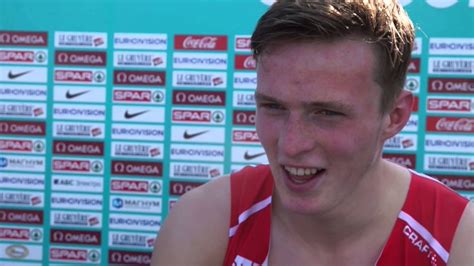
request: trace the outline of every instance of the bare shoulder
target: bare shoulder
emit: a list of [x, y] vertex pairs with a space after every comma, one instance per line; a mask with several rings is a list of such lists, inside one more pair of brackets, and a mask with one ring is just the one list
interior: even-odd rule
[[152, 258], [151, 266], [164, 265], [222, 265], [227, 247], [228, 235], [228, 228], [230, 217], [230, 176], [223, 176], [209, 182], [184, 194], [174, 206], [161, 229], [155, 245]]
[[452, 245], [451, 252], [448, 262], [448, 265], [454, 265], [458, 266], [469, 265], [473, 265], [474, 261], [474, 241], [473, 243], [474, 235], [474, 202], [470, 201], [465, 210], [462, 216], [458, 227], [455, 234]]

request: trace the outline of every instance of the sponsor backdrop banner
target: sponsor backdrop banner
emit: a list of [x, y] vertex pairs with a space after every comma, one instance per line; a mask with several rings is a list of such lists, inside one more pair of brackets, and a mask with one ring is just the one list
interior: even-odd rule
[[[0, 265], [107, 265], [111, 264], [148, 265], [155, 237], [173, 204], [186, 192], [218, 176], [236, 171], [246, 165], [268, 163], [255, 131], [255, 110], [256, 66], [249, 48], [249, 37], [259, 16], [268, 8], [269, 0], [201, 1], [168, 0], [150, 1], [70, 1], [50, 0], [46, 1], [2, 0], [0, 11]], [[416, 42], [405, 88], [417, 96], [409, 123], [400, 134], [387, 141], [384, 148], [384, 157], [410, 168], [432, 175], [470, 199], [474, 196], [474, 1], [403, 0], [418, 29]]]

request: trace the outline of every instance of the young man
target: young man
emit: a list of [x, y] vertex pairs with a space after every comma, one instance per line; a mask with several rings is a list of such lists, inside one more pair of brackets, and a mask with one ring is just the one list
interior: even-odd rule
[[414, 37], [413, 26], [397, 0], [321, 1], [282, 0], [275, 3], [259, 21], [252, 38], [252, 45], [257, 63], [257, 132], [271, 165], [244, 169], [234, 175], [219, 178], [184, 195], [174, 207], [160, 233], [151, 265], [462, 265], [474, 265], [474, 208], [472, 204], [435, 180], [393, 164], [381, 158], [384, 141], [398, 133], [409, 119], [413, 95], [402, 90]]

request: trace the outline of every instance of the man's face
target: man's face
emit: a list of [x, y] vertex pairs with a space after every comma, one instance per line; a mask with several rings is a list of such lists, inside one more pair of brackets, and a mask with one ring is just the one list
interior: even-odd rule
[[275, 180], [276, 196], [285, 208], [300, 213], [320, 213], [333, 208], [356, 197], [356, 191], [362, 180], [369, 176], [377, 163], [385, 136], [383, 132], [385, 116], [379, 112], [380, 108], [381, 89], [374, 80], [375, 60], [373, 47], [360, 41], [344, 39], [332, 42], [298, 42], [278, 44], [260, 57], [257, 70], [258, 84], [256, 92], [257, 106], [257, 131], [261, 142], [267, 154]]

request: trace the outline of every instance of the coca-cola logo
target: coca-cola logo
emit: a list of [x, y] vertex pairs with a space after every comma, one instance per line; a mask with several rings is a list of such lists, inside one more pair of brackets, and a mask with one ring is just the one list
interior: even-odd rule
[[441, 132], [462, 133], [474, 133], [474, 118], [466, 117], [427, 117], [427, 131], [432, 132]]
[[227, 51], [227, 36], [215, 36], [193, 35], [175, 35], [175, 50], [204, 50], [223, 51]]
[[256, 68], [256, 61], [253, 57], [252, 55], [235, 55], [235, 69], [238, 70], [255, 70]]

